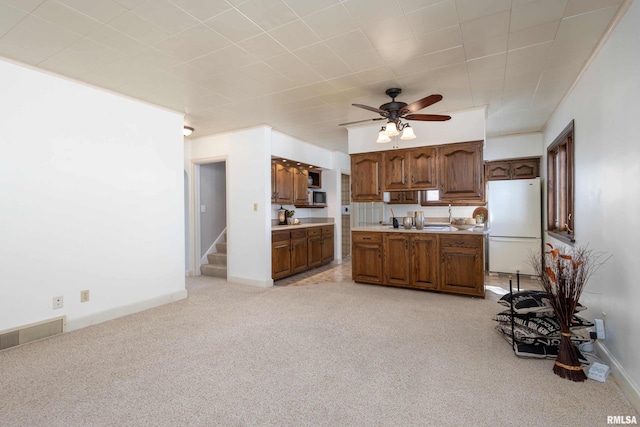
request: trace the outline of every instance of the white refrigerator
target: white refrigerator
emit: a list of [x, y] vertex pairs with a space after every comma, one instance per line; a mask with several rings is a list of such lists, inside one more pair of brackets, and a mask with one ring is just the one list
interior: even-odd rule
[[541, 189], [540, 178], [511, 180], [489, 181], [487, 186], [489, 226], [489, 272], [515, 274], [518, 269], [521, 274], [532, 275], [536, 274], [530, 263], [531, 256], [541, 256]]

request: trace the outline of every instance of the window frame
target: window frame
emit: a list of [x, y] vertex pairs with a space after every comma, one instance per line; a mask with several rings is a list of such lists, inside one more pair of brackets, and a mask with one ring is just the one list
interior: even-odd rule
[[575, 153], [574, 120], [572, 120], [547, 149], [547, 232], [549, 236], [572, 245], [575, 241], [575, 170], [574, 163]]

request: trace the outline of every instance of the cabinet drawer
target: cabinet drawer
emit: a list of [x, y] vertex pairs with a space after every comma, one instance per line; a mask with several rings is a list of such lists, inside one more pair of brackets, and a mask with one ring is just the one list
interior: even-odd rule
[[483, 245], [483, 236], [461, 235], [452, 235], [448, 236], [439, 236], [440, 240], [440, 247], [454, 247], [477, 248], [481, 248]]
[[333, 236], [334, 228], [333, 226], [323, 226], [322, 228], [321, 226], [323, 236]]
[[287, 241], [290, 239], [290, 232], [288, 231], [279, 231], [275, 232], [272, 232], [272, 242], [276, 242]]
[[291, 239], [304, 238], [308, 237], [307, 236], [307, 230], [303, 229], [301, 230], [294, 230], [290, 232], [291, 236]]
[[313, 227], [307, 229], [307, 236], [309, 237], [313, 237], [320, 236], [322, 231], [321, 227]]
[[382, 233], [377, 233], [357, 232], [352, 232], [352, 238], [353, 242], [359, 242], [382, 243]]

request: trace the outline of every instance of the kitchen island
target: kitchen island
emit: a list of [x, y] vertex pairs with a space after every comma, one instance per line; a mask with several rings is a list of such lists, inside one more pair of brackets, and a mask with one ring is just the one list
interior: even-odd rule
[[361, 283], [402, 287], [459, 294], [484, 298], [484, 262], [485, 250], [484, 240], [488, 230], [481, 228], [460, 231], [453, 226], [429, 226], [422, 230], [401, 228], [395, 229], [389, 226], [364, 226], [352, 228], [352, 280]]

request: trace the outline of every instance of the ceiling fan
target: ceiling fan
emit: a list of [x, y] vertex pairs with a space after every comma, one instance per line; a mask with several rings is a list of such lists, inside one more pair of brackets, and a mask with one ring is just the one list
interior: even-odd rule
[[343, 126], [372, 121], [382, 120], [386, 119], [388, 123], [393, 123], [398, 127], [400, 119], [423, 121], [446, 121], [451, 119], [451, 116], [446, 115], [426, 114], [412, 114], [418, 111], [438, 102], [443, 99], [442, 95], [436, 94], [431, 95], [409, 104], [394, 100], [403, 90], [399, 88], [390, 88], [384, 92], [393, 99], [392, 101], [384, 104], [377, 108], [359, 104], [351, 104], [354, 106], [378, 113], [383, 117], [339, 124], [339, 126]]

